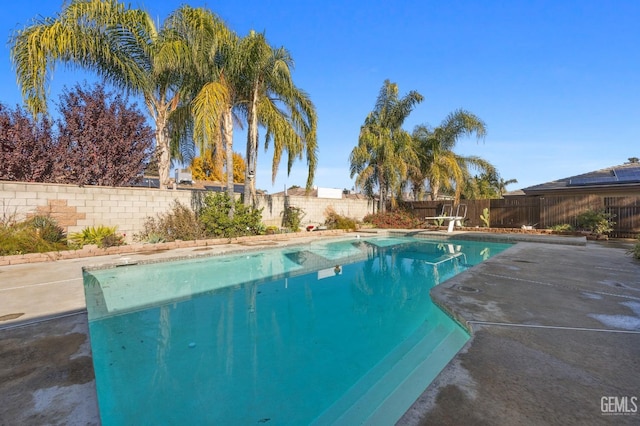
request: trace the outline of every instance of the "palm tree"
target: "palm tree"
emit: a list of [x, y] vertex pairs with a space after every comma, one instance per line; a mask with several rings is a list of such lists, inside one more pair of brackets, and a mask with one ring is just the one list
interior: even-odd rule
[[416, 104], [423, 100], [422, 95], [415, 91], [410, 92], [402, 98], [398, 98], [398, 85], [386, 79], [377, 98], [375, 109], [367, 117], [364, 124], [361, 128], [358, 144], [352, 151], [350, 157], [350, 165], [351, 177], [357, 174], [356, 185], [362, 188], [369, 197], [374, 198], [375, 189], [379, 189], [379, 212], [385, 212], [387, 196], [390, 192], [397, 189], [406, 178], [411, 168], [417, 167], [418, 159], [414, 150], [410, 135], [402, 129], [402, 125]]
[[501, 177], [500, 177], [497, 183], [497, 189], [500, 196], [502, 198], [505, 193], [507, 192], [506, 187], [507, 185], [511, 184], [518, 183], [517, 179], [511, 179], [505, 180]]
[[10, 39], [12, 60], [16, 68], [17, 79], [27, 106], [34, 115], [46, 114], [46, 92], [47, 81], [56, 64], [61, 63], [70, 67], [79, 67], [92, 71], [113, 85], [141, 95], [154, 122], [160, 180], [160, 187], [165, 189], [168, 182], [171, 163], [171, 151], [168, 122], [179, 103], [181, 88], [184, 81], [184, 73], [178, 62], [171, 62], [184, 47], [177, 44], [175, 39], [167, 39], [163, 30], [158, 29], [146, 11], [127, 8], [116, 0], [71, 0], [55, 18], [37, 18], [27, 27], [14, 33]]
[[513, 183], [517, 183], [517, 179], [512, 179], [506, 180], [498, 175], [497, 170], [492, 172], [485, 172], [466, 180], [463, 190], [463, 197], [467, 199], [489, 199], [502, 198], [506, 190], [506, 186]]
[[490, 173], [481, 173], [480, 175], [476, 175], [465, 181], [462, 191], [462, 196], [466, 199], [494, 199], [500, 197], [497, 187], [498, 183], [498, 178], [496, 174]]
[[168, 28], [190, 48], [190, 53], [182, 56], [190, 58], [191, 63], [187, 67], [192, 73], [190, 94], [183, 103], [181, 114], [192, 119], [180, 120], [176, 127], [176, 137], [187, 143], [191, 136], [202, 152], [209, 147], [215, 154], [216, 162], [221, 161], [223, 150], [226, 158], [228, 196], [233, 197], [233, 123], [240, 123], [240, 116], [246, 117], [249, 126], [247, 142], [247, 166], [245, 176], [245, 203], [249, 204], [255, 195], [255, 173], [257, 165], [258, 125], [266, 127], [266, 144], [273, 140], [275, 148], [272, 173], [274, 180], [283, 151], [289, 152], [289, 171], [294, 159], [306, 150], [309, 166], [308, 188], [312, 184], [316, 161], [316, 117], [313, 105], [305, 93], [292, 84], [290, 72], [292, 61], [288, 52], [284, 49], [273, 50], [267, 43], [263, 35], [252, 32], [241, 40], [232, 32], [212, 13], [206, 9], [183, 6], [168, 19]]
[[316, 136], [317, 118], [314, 106], [306, 93], [294, 85], [291, 75], [293, 61], [288, 51], [283, 48], [274, 49], [268, 43], [264, 35], [251, 31], [240, 43], [241, 66], [244, 83], [245, 98], [243, 108], [245, 112], [248, 126], [246, 153], [247, 168], [245, 180], [244, 201], [246, 205], [254, 201], [256, 192], [255, 181], [255, 174], [257, 167], [258, 137], [258, 128], [260, 124], [266, 129], [265, 148], [272, 140], [274, 145], [274, 155], [272, 163], [272, 182], [275, 179], [283, 152], [288, 152], [288, 174], [295, 159], [305, 153], [307, 158], [308, 170], [307, 189], [311, 188], [313, 182], [317, 158], [316, 154], [317, 146]]
[[[174, 61], [179, 62], [182, 57], [181, 65], [188, 75], [184, 87], [184, 98], [176, 115], [181, 117], [173, 126], [175, 138], [187, 145], [191, 138], [203, 153], [209, 148], [214, 154], [215, 161], [219, 167], [224, 153], [226, 168], [227, 194], [233, 199], [234, 188], [233, 169], [233, 136], [234, 110], [240, 105], [242, 98], [242, 81], [239, 39], [219, 18], [208, 9], [182, 6], [168, 18], [166, 27], [177, 46], [186, 46], [186, 52], [172, 51]], [[234, 215], [231, 209], [230, 216]]]
[[431, 199], [436, 200], [441, 188], [453, 190], [457, 201], [459, 199], [465, 181], [471, 177], [470, 168], [472, 167], [487, 173], [495, 173], [495, 169], [488, 161], [476, 156], [460, 156], [452, 151], [460, 137], [474, 134], [479, 138], [484, 137], [486, 133], [485, 124], [476, 115], [464, 110], [457, 110], [447, 116], [440, 126], [432, 129], [425, 125], [416, 126], [412, 135], [415, 146], [419, 153], [420, 163], [420, 168], [411, 175], [411, 181], [414, 187], [419, 187], [428, 181], [431, 192]]

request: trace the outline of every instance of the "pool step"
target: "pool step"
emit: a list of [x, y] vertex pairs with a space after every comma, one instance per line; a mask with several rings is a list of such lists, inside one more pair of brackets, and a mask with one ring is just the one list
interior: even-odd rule
[[[360, 423], [368, 425], [393, 424], [402, 416], [456, 354], [464, 345], [468, 339], [468, 335], [462, 331], [454, 330], [438, 345], [428, 357], [413, 370], [383, 402], [379, 404], [376, 410], [368, 416], [366, 420]], [[356, 424], [347, 417], [343, 416], [337, 424]], [[367, 401], [363, 407], [371, 403]], [[343, 417], [346, 422], [342, 423]]]
[[468, 335], [456, 325], [448, 324], [449, 318], [447, 322], [425, 323], [405, 340], [347, 391], [342, 397], [315, 419], [313, 425], [393, 424], [402, 415], [468, 339]]
[[347, 241], [320, 245], [312, 244], [307, 247], [305, 251], [307, 253], [312, 253], [330, 263], [351, 263], [363, 260], [368, 258], [369, 251], [367, 245], [360, 241], [353, 241], [349, 240]]

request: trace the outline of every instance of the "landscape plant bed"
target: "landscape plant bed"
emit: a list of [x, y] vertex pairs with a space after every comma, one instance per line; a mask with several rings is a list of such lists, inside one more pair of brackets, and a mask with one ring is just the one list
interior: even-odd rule
[[[532, 234], [536, 235], [555, 234], [562, 234], [548, 229], [533, 229], [511, 228], [498, 228], [476, 227], [459, 227], [455, 226], [454, 231], [477, 232], [496, 233], [519, 234]], [[426, 230], [432, 230], [436, 231], [447, 230], [447, 226], [436, 226], [430, 225], [425, 227]], [[581, 233], [561, 233], [564, 235], [584, 235]]]
[[[202, 247], [235, 243], [244, 244], [263, 244], [276, 240], [284, 240], [301, 237], [308, 237], [311, 233], [303, 231], [292, 233], [269, 235], [246, 236], [234, 238], [219, 238], [183, 241], [179, 240], [154, 244], [148, 243], [137, 243], [105, 248], [100, 248], [95, 245], [86, 245], [81, 249], [39, 253], [33, 253], [5, 256], [0, 256], [0, 267], [4, 266], [20, 264], [46, 262], [59, 260], [83, 258], [107, 255], [145, 253], [153, 251], [195, 247]], [[331, 236], [343, 234], [345, 230], [327, 230], [312, 233], [314, 236]]]
[[[592, 241], [602, 241], [610, 239], [607, 234], [595, 234], [589, 231], [556, 231], [549, 229], [534, 229], [512, 228], [498, 228], [476, 227], [456, 227], [453, 229], [457, 231], [474, 232], [496, 233], [505, 234], [521, 234], [544, 235], [582, 236], [583, 236]], [[435, 226], [431, 225], [424, 228], [427, 230], [431, 230], [438, 231], [447, 230], [447, 226]]]

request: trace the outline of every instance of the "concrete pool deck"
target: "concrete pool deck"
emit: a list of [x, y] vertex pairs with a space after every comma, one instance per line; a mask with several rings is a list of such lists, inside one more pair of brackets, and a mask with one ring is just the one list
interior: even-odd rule
[[[472, 338], [400, 420], [398, 424], [480, 424], [503, 425], [528, 424], [639, 424], [640, 418], [640, 264], [625, 252], [631, 244], [599, 243], [562, 237], [522, 236], [525, 241], [432, 289], [432, 297], [446, 311], [472, 331]], [[188, 257], [203, 253], [202, 248], [184, 248], [153, 254], [129, 254], [0, 267], [0, 424], [99, 424], [81, 271], [83, 267], [162, 258]], [[209, 249], [207, 254], [278, 246], [286, 243], [280, 241], [258, 245], [227, 245]], [[465, 239], [465, 233], [419, 233], [441, 238], [458, 236]], [[472, 233], [474, 238], [501, 238], [493, 234]], [[303, 244], [311, 238], [287, 242], [291, 244]]]

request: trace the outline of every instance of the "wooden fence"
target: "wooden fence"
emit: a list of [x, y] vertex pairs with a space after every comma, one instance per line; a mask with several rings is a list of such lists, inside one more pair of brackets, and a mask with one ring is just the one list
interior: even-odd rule
[[[613, 215], [614, 231], [608, 234], [612, 237], [622, 238], [637, 237], [640, 233], [640, 196], [634, 197], [603, 197], [595, 195], [581, 196], [525, 197], [485, 200], [462, 200], [460, 204], [465, 204], [467, 208], [466, 225], [472, 227], [484, 225], [480, 217], [484, 208], [489, 208], [490, 216], [490, 226], [496, 228], [519, 228], [524, 225], [542, 229], [561, 224], [569, 224], [576, 228], [576, 219], [578, 215], [590, 209], [597, 210], [602, 209]], [[418, 218], [440, 216], [444, 205], [448, 210], [453, 201], [427, 201], [407, 202], [403, 205], [413, 213]]]
[[[435, 217], [439, 216], [445, 211], [445, 215], [449, 215], [452, 208], [454, 203], [453, 201], [441, 200], [437, 201], [424, 201], [406, 202], [402, 205], [414, 214], [413, 215], [418, 218]], [[472, 200], [468, 203], [466, 199], [463, 203], [467, 208], [465, 226], [484, 226], [480, 218], [484, 208], [489, 208], [490, 204], [490, 200]], [[455, 215], [456, 211], [454, 208], [453, 212]], [[460, 210], [460, 214], [464, 213]]]
[[605, 210], [614, 215], [613, 219], [616, 223], [614, 226], [614, 231], [611, 235], [615, 237], [626, 238], [637, 237], [640, 232], [640, 197], [604, 197], [603, 201]]
[[540, 205], [538, 199], [524, 198], [500, 199], [496, 199], [490, 200], [490, 227], [513, 228], [519, 228], [524, 225], [539, 227], [540, 221]]
[[540, 206], [540, 228], [547, 228], [554, 225], [563, 224], [569, 224], [576, 228], [577, 224], [576, 216], [588, 210], [598, 210], [604, 208], [603, 202], [601, 196], [589, 195], [585, 196], [546, 197], [539, 197]]

